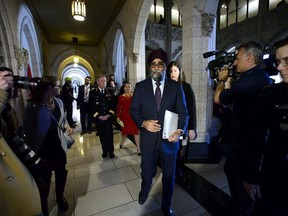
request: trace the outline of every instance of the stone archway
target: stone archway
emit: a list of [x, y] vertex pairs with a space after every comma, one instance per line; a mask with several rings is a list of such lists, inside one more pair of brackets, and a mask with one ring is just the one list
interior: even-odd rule
[[25, 48], [28, 52], [28, 57], [27, 62], [24, 62], [24, 70], [23, 72], [26, 77], [27, 75], [27, 71], [28, 65], [28, 63], [31, 69], [32, 75], [34, 77], [38, 76], [39, 77], [43, 76], [42, 68], [40, 68], [41, 62], [39, 52], [40, 54], [38, 40], [35, 34], [35, 30], [33, 25], [29, 17], [26, 16], [23, 20], [19, 31], [20, 33], [20, 48]]

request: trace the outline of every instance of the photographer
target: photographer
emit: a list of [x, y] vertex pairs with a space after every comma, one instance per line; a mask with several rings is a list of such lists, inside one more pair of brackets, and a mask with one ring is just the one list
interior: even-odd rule
[[214, 97], [215, 104], [220, 104], [226, 106], [233, 105], [232, 115], [231, 136], [227, 158], [223, 168], [228, 181], [231, 197], [232, 215], [241, 215], [246, 216], [251, 215], [255, 201], [261, 197], [259, 185], [259, 171], [263, 149], [263, 145], [259, 140], [255, 139], [254, 132], [258, 122], [253, 122], [256, 110], [257, 101], [265, 86], [271, 83], [267, 72], [260, 67], [263, 58], [262, 47], [257, 41], [251, 41], [240, 44], [236, 49], [236, 59], [233, 65], [241, 75], [237, 82], [230, 86], [230, 79], [228, 79], [228, 70], [225, 69], [219, 73], [218, 81]]
[[5, 139], [11, 138], [13, 131], [18, 129], [18, 122], [13, 108], [9, 105], [8, 100], [13, 97], [13, 77], [9, 68], [4, 67], [0, 67], [0, 108], [1, 112], [0, 127], [1, 134], [0, 135], [0, 167], [1, 165], [0, 174], [0, 205], [1, 203], [0, 215], [10, 216], [21, 215], [42, 215], [41, 210], [41, 205], [39, 193], [36, 183], [30, 173], [12, 150], [11, 143], [8, 145]]

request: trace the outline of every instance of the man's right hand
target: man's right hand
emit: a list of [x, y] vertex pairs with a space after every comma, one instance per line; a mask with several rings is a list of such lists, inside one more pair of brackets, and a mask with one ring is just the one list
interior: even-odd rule
[[4, 71], [0, 73], [0, 89], [4, 90], [8, 90], [8, 89], [13, 87], [14, 82], [13, 79], [13, 75], [12, 77], [11, 72], [7, 71]]
[[143, 127], [147, 130], [151, 132], [159, 132], [161, 130], [161, 126], [158, 122], [158, 120], [145, 120], [143, 123]]

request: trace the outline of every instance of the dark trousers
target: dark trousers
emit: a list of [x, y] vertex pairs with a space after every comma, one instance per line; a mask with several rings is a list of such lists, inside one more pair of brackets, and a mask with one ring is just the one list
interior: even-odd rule
[[[92, 122], [92, 118], [88, 111], [88, 105], [87, 103], [83, 103], [82, 105], [81, 103], [80, 110], [80, 119], [82, 130], [83, 131], [91, 131]], [[86, 122], [86, 118], [87, 120], [87, 125]]]
[[69, 124], [71, 126], [73, 125], [73, 121], [72, 117], [73, 111], [73, 105], [72, 103], [74, 102], [68, 102], [64, 103], [64, 105], [66, 113], [66, 117]]
[[53, 170], [55, 173], [55, 186], [56, 198], [60, 198], [63, 197], [67, 176], [68, 171], [66, 170], [65, 165], [64, 163], [58, 164], [48, 163], [49, 167], [50, 168], [45, 171], [47, 172], [45, 176], [45, 177], [37, 175], [34, 178], [38, 187], [40, 195], [41, 201], [41, 205], [43, 214], [48, 216], [48, 199], [51, 181], [52, 173]]
[[230, 191], [231, 197], [231, 202], [234, 214], [234, 215], [241, 216], [246, 216], [251, 215], [253, 208], [254, 204], [253, 200], [249, 197], [244, 188], [243, 181], [238, 174], [237, 170], [237, 166], [235, 164], [235, 158], [231, 158], [231, 154], [228, 154], [227, 158], [224, 165], [224, 171], [226, 175]]
[[103, 121], [99, 119], [97, 119], [96, 124], [97, 130], [100, 140], [102, 148], [103, 153], [114, 153], [114, 143], [113, 124], [113, 118], [111, 117], [105, 121]]
[[260, 188], [261, 188], [262, 201], [260, 206], [257, 206], [260, 208], [260, 212], [259, 216], [261, 215], [278, 216], [288, 216], [288, 203], [287, 199], [288, 189], [288, 160], [286, 161], [283, 156], [278, 155], [275, 157], [273, 156], [271, 157], [267, 155], [266, 157], [264, 156], [262, 167], [261, 180]]
[[[178, 177], [184, 177], [180, 175], [183, 175], [182, 170], [184, 165], [185, 157], [187, 155], [183, 155], [181, 154], [182, 152], [180, 151], [184, 151], [186, 150], [186, 146], [183, 146], [182, 144], [182, 140], [178, 142], [180, 143], [179, 148], [179, 149], [177, 153], [176, 168], [176, 173], [180, 174], [179, 175]], [[182, 178], [181, 180], [183, 180]]]
[[162, 182], [163, 186], [162, 193], [162, 202], [161, 207], [165, 210], [171, 207], [171, 201], [173, 193], [174, 188], [175, 170], [176, 163], [177, 151], [173, 152], [165, 152], [161, 149], [157, 149], [151, 153], [147, 153], [141, 154], [141, 176], [142, 180], [141, 187], [141, 191], [148, 194], [151, 188], [152, 180], [155, 175], [155, 170], [157, 170], [157, 160], [160, 155], [162, 173]]

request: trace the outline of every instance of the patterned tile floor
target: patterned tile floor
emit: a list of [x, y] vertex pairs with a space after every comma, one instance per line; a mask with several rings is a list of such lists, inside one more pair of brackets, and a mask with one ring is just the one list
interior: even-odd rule
[[[68, 151], [68, 161], [67, 168], [69, 172], [66, 186], [65, 195], [70, 205], [68, 212], [58, 212], [57, 205], [55, 204], [54, 181], [52, 181], [49, 204], [51, 210], [50, 215], [63, 215], [84, 216], [89, 215], [106, 216], [121, 215], [130, 216], [151, 215], [155, 216], [162, 215], [160, 209], [162, 184], [161, 183], [161, 169], [159, 168], [156, 176], [154, 179], [153, 186], [148, 199], [146, 203], [142, 206], [138, 204], [138, 196], [141, 181], [140, 176], [140, 156], [137, 155], [135, 145], [127, 139], [125, 145], [125, 149], [119, 149], [120, 135], [119, 131], [115, 130], [114, 138], [116, 159], [102, 159], [101, 154], [101, 146], [99, 141], [99, 137], [95, 136], [95, 131], [91, 134], [86, 134], [81, 137], [79, 133], [80, 129], [76, 127], [74, 135], [76, 142], [72, 148]], [[223, 159], [217, 164], [186, 164], [185, 173], [189, 181], [182, 184], [176, 184], [173, 199], [173, 207], [174, 211], [177, 216], [203, 216], [216, 215], [217, 207], [216, 205], [227, 199], [228, 188], [226, 179], [223, 170]]]
[[[153, 182], [153, 186], [149, 195], [148, 199], [144, 205], [138, 205], [138, 195], [140, 188], [141, 181], [140, 174], [140, 158], [137, 154], [135, 145], [127, 138], [124, 149], [119, 149], [120, 137], [120, 132], [114, 129], [114, 144], [116, 157], [113, 159], [102, 159], [101, 155], [102, 153], [99, 137], [95, 135], [95, 131], [91, 134], [80, 135], [81, 130], [79, 122], [72, 135], [75, 139], [75, 143], [68, 153], [68, 177], [66, 185], [65, 194], [70, 206], [69, 210], [65, 212], [58, 212], [54, 191], [55, 187], [53, 178], [51, 186], [49, 201], [50, 216], [62, 215], [81, 216], [143, 216], [158, 216], [162, 215], [160, 208], [162, 184], [161, 183], [161, 169], [159, 168]], [[185, 173], [188, 181], [181, 183], [176, 183], [172, 202], [172, 207], [176, 216], [203, 216], [220, 215], [222, 203], [225, 203], [229, 197], [229, 190], [226, 178], [223, 169], [223, 163], [224, 159], [223, 156], [219, 162], [211, 163], [192, 163], [186, 164]]]

